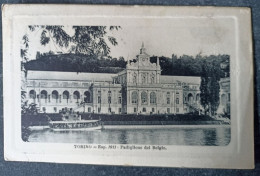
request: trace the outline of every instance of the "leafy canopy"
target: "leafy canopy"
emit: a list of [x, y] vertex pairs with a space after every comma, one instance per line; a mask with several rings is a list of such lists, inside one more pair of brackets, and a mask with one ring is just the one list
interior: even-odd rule
[[[39, 25], [32, 25], [28, 27], [30, 32], [41, 33], [39, 41], [42, 46], [45, 46], [51, 42], [53, 42], [56, 51], [58, 51], [62, 53], [66, 53], [83, 54], [91, 56], [108, 56], [110, 52], [110, 48], [108, 44], [109, 42], [114, 46], [118, 44], [116, 38], [108, 35], [108, 31], [118, 30], [122, 27], [118, 26], [74, 26], [66, 30], [64, 26]], [[23, 43], [23, 47], [22, 47], [20, 55], [24, 63], [28, 61], [27, 53], [30, 45], [30, 41], [28, 36], [29, 35], [25, 34], [22, 39]], [[68, 52], [64, 52], [65, 48]], [[70, 32], [67, 30], [71, 30]]]

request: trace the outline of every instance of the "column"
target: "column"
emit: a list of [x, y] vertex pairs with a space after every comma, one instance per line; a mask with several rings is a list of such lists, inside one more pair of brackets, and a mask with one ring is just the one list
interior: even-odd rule
[[150, 106], [150, 93], [147, 89], [146, 94], [147, 92], [147, 105]]
[[71, 89], [69, 92], [69, 101], [67, 102], [72, 103], [73, 99], [73, 91]]
[[62, 97], [62, 95], [60, 93], [58, 94], [59, 102], [62, 103], [62, 99], [61, 101]]

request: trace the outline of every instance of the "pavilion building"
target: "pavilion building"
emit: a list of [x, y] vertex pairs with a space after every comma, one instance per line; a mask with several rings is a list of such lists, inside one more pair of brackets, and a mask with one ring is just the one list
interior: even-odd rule
[[192, 112], [200, 109], [200, 77], [186, 76], [171, 76], [161, 75], [161, 70], [158, 57], [156, 63], [150, 63], [150, 57], [146, 52], [143, 44], [139, 53], [134, 61], [128, 61], [125, 69], [117, 74], [103, 73], [86, 73], [68, 72], [46, 71], [34, 71], [28, 70], [26, 78], [26, 88], [28, 104], [32, 103], [36, 103], [41, 112], [53, 113], [57, 113], [64, 108], [71, 108], [75, 111], [94, 113], [131, 114], [180, 114]]

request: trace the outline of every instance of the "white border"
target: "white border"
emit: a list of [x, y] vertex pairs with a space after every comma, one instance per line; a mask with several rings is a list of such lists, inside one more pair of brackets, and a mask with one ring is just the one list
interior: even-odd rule
[[[101, 164], [110, 165], [143, 166], [176, 167], [230, 168], [250, 169], [254, 168], [253, 118], [253, 67], [252, 44], [251, 17], [251, 12], [249, 8], [198, 7], [173, 7], [151, 6], [109, 6], [85, 5], [2, 5], [3, 29], [3, 79], [4, 87], [3, 91], [4, 103], [4, 155], [6, 160], [17, 161], [31, 161], [48, 162], [71, 163]], [[236, 45], [231, 57], [236, 59], [231, 60], [231, 115], [232, 113], [231, 141], [228, 146], [209, 147], [203, 146], [167, 146], [168, 151], [155, 151], [151, 152], [123, 150], [106, 151], [95, 150], [77, 150], [73, 149], [73, 144], [26, 143], [21, 140], [20, 99], [20, 72], [19, 51], [16, 50], [15, 43], [18, 39], [19, 31], [19, 26], [21, 23], [40, 24], [45, 18], [49, 19], [49, 25], [67, 24], [70, 20], [74, 25], [82, 25], [86, 24], [86, 18], [92, 19], [93, 24], [101, 20], [105, 21], [111, 25], [119, 18], [128, 20], [166, 18], [164, 19], [177, 18], [233, 18], [236, 38]]]

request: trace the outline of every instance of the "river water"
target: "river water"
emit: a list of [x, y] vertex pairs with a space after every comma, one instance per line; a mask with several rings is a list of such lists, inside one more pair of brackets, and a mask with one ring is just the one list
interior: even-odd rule
[[37, 142], [60, 143], [73, 143], [96, 144], [136, 144], [159, 145], [187, 145], [210, 146], [224, 146], [229, 144], [231, 137], [231, 133], [230, 126], [222, 125], [224, 126], [218, 125], [220, 126], [208, 126], [204, 127], [196, 126], [172, 127], [156, 128], [125, 128], [119, 127], [121, 128], [114, 127], [109, 129], [88, 131], [77, 131], [55, 132], [50, 129], [39, 130], [31, 131], [29, 138], [29, 142]]

